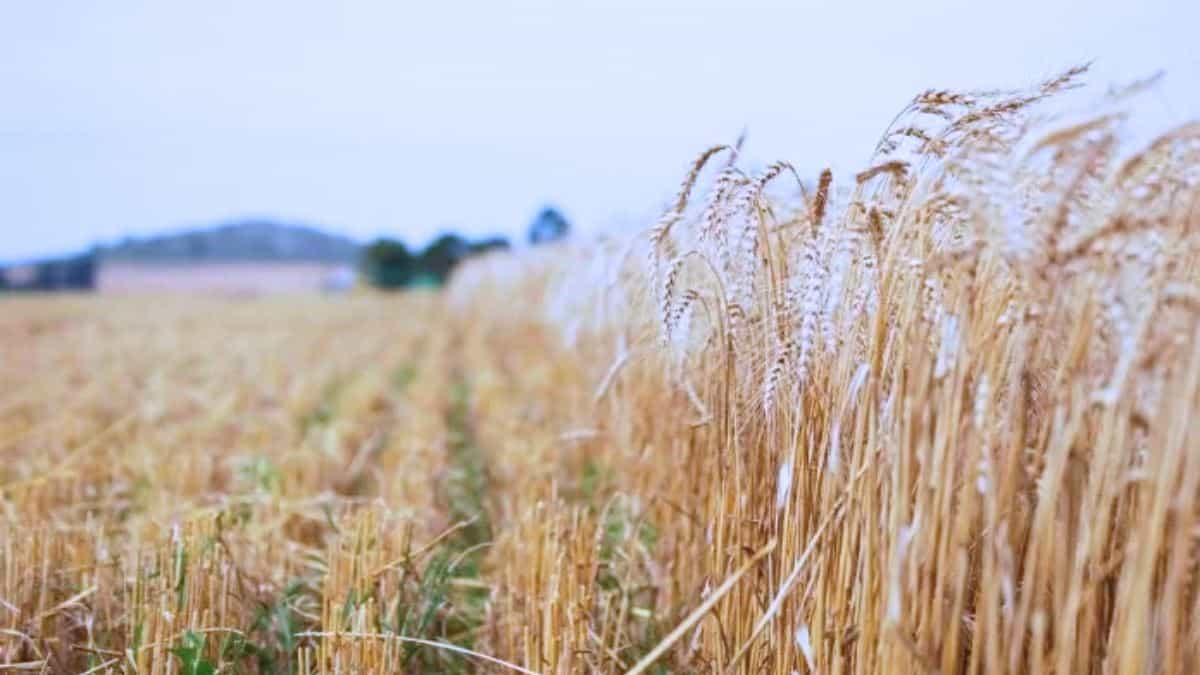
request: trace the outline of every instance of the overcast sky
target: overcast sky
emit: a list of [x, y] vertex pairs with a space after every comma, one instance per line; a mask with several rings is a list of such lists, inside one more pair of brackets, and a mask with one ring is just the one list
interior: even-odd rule
[[257, 215], [310, 223], [362, 238], [386, 233], [421, 244], [443, 229], [519, 235], [541, 204], [553, 201], [584, 230], [631, 228], [657, 212], [698, 150], [749, 129], [748, 162], [788, 159], [806, 170], [859, 168], [891, 115], [917, 91], [929, 87], [971, 88], [1023, 85], [1081, 60], [1097, 59], [1094, 79], [1105, 86], [1167, 68], [1166, 83], [1152, 98], [1152, 112], [1166, 125], [1200, 117], [1200, 51], [1195, 47], [1200, 1], [1174, 0], [948, 2], [944, 1], [789, 3], [625, 0], [594, 2], [208, 0], [204, 2], [109, 0], [2, 0], [0, 7], [0, 261], [60, 252], [97, 242]]

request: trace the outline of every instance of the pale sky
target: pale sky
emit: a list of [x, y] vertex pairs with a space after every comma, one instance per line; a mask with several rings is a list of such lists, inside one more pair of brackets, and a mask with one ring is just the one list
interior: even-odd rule
[[887, 121], [915, 92], [930, 87], [975, 88], [1025, 85], [1081, 61], [1096, 59], [1093, 81], [1105, 87], [1167, 68], [1165, 84], [1151, 96], [1151, 115], [1163, 126], [1200, 118], [1200, 1], [1176, 0], [1062, 2], [1058, 0], [813, 2], [611, 0], [600, 2], [208, 0], [204, 2], [111, 0], [0, 0], [0, 261], [71, 251], [95, 242], [256, 216], [313, 224], [362, 239], [384, 233], [421, 245], [443, 229], [518, 236], [543, 203], [555, 202], [582, 231], [614, 230], [643, 225], [669, 197], [695, 153], [712, 143], [732, 141], [744, 126], [749, 130], [745, 159], [752, 165], [783, 158], [812, 173], [827, 165], [849, 171], [860, 168]]

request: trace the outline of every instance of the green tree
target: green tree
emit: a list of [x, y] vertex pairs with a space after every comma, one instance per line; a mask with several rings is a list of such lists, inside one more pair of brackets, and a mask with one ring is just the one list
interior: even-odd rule
[[570, 226], [565, 217], [554, 206], [548, 206], [542, 209], [530, 226], [528, 233], [529, 244], [536, 245], [553, 242], [563, 239], [569, 234]]
[[378, 239], [364, 249], [362, 260], [363, 273], [368, 282], [379, 288], [399, 288], [410, 284], [417, 272], [416, 261], [402, 242], [389, 239]]
[[422, 254], [420, 259], [419, 266], [422, 273], [430, 277], [439, 284], [446, 281], [454, 267], [470, 253], [470, 246], [467, 241], [457, 234], [444, 234], [430, 244]]

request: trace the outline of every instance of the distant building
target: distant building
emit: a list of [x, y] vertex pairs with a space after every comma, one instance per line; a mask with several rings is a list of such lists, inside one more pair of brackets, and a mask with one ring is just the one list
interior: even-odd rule
[[31, 287], [37, 279], [37, 265], [20, 265], [0, 271], [0, 276], [3, 280], [3, 286], [11, 288]]
[[149, 263], [113, 261], [104, 261], [98, 266], [96, 288], [100, 293], [119, 294], [166, 292], [199, 292], [243, 295], [305, 293], [349, 290], [354, 285], [354, 274], [345, 266], [334, 263], [236, 262], [189, 263], [181, 262]]
[[11, 291], [42, 292], [65, 291], [86, 291], [94, 288], [96, 261], [90, 253], [78, 256], [41, 261], [0, 269], [0, 289]]
[[310, 228], [259, 221], [252, 221], [137, 240], [127, 240], [100, 250], [96, 276], [97, 289], [104, 293], [181, 292], [210, 292], [242, 295], [344, 291], [352, 288], [356, 280], [353, 268], [359, 255], [359, 245], [353, 241]]

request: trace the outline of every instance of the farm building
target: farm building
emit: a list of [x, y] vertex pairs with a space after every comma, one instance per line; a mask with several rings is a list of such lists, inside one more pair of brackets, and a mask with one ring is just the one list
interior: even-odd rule
[[208, 292], [242, 294], [265, 294], [345, 291], [352, 287], [357, 279], [355, 271], [359, 249], [355, 242], [310, 228], [254, 221], [139, 240], [128, 240], [100, 250], [96, 273], [95, 288], [103, 293], [176, 292]]
[[96, 288], [98, 292], [119, 294], [149, 292], [209, 292], [239, 294], [272, 294], [281, 293], [334, 292], [347, 290], [354, 285], [355, 274], [352, 267], [335, 263], [243, 262], [214, 262], [194, 263], [180, 262], [146, 263], [119, 261], [104, 261], [97, 267]]
[[0, 290], [41, 292], [56, 291], [84, 291], [92, 289], [95, 283], [96, 262], [94, 256], [87, 254], [79, 256], [28, 263], [0, 269]]

